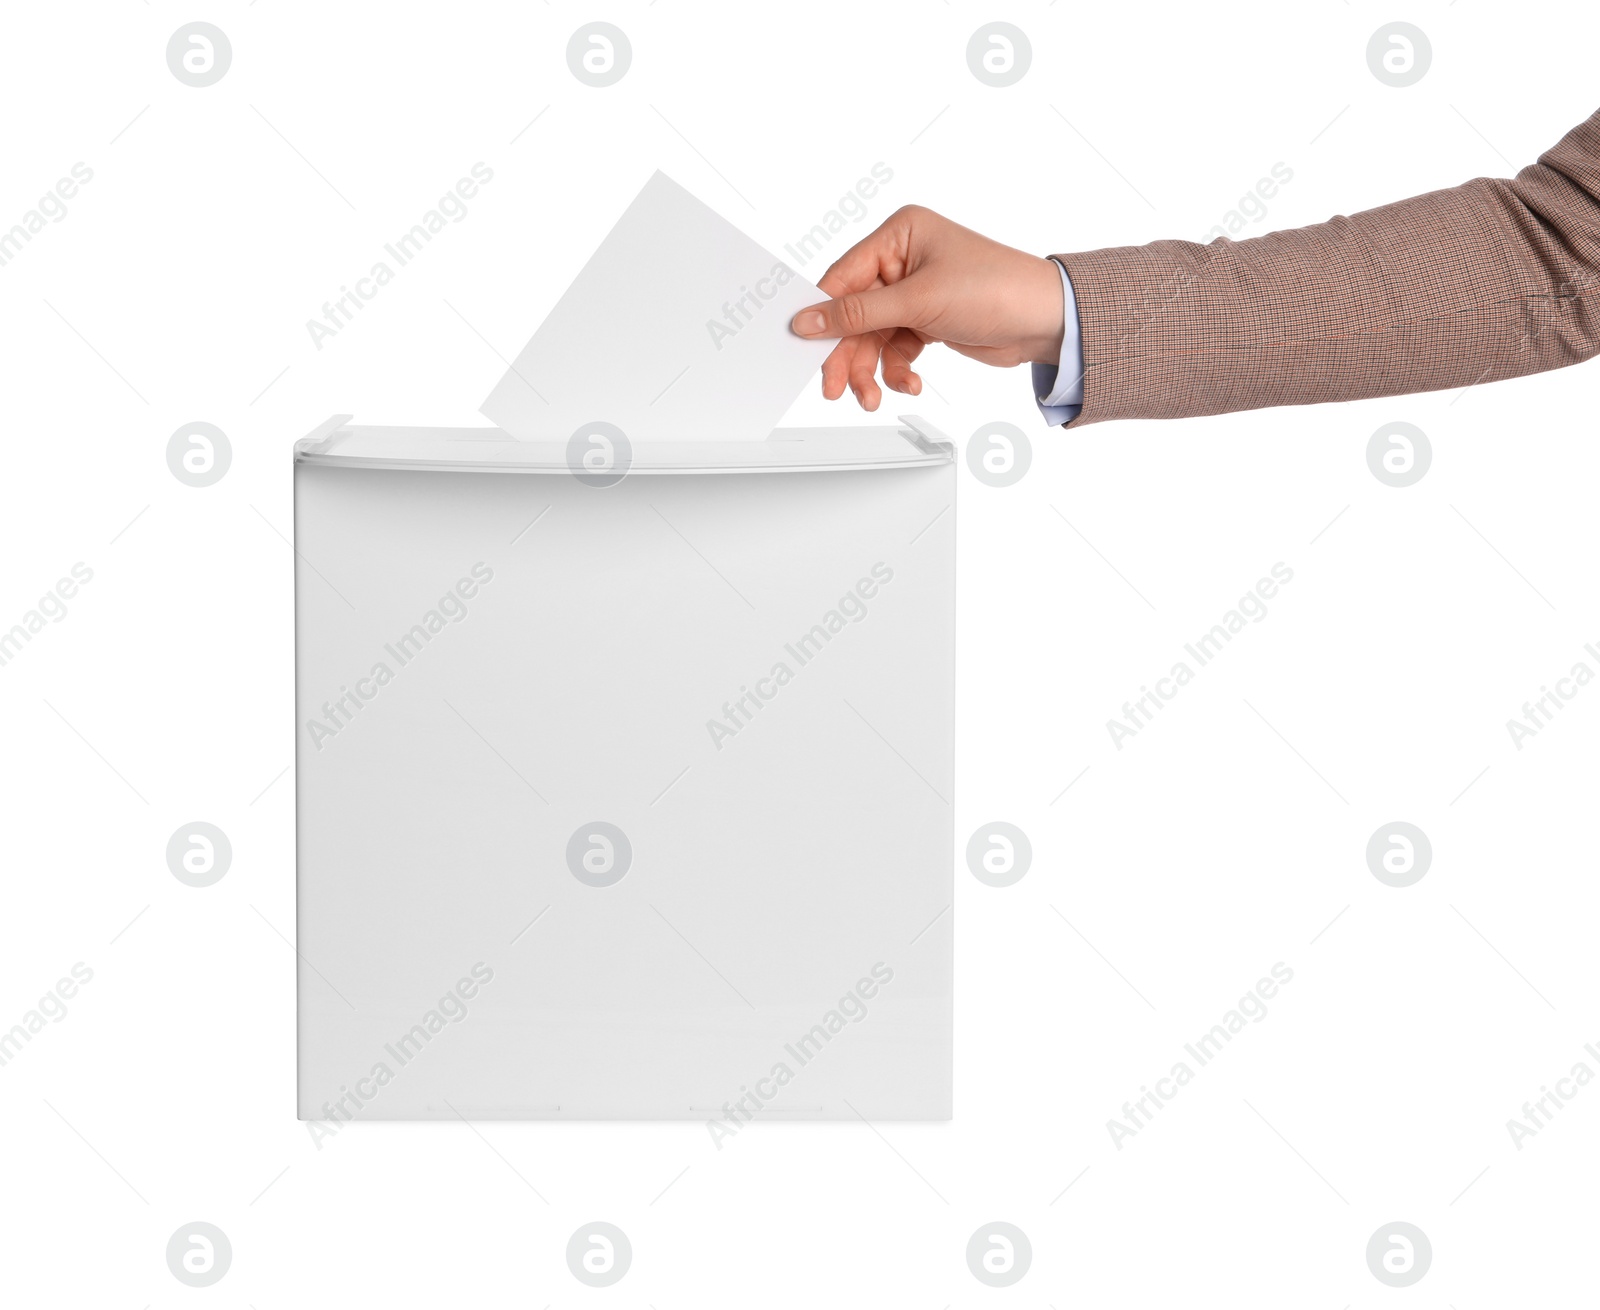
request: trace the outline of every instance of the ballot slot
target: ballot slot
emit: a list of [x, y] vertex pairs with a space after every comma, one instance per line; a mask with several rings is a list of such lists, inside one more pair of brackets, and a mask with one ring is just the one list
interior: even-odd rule
[[[614, 465], [616, 477], [647, 474], [848, 470], [940, 465], [951, 459], [952, 444], [927, 419], [902, 415], [899, 427], [776, 428], [761, 440], [740, 443], [684, 439], [656, 440], [630, 445]], [[570, 440], [518, 438], [495, 428], [438, 428], [357, 425], [341, 415], [296, 444], [295, 462], [333, 467], [407, 468], [464, 471], [582, 474], [590, 469], [581, 456], [589, 449]]]

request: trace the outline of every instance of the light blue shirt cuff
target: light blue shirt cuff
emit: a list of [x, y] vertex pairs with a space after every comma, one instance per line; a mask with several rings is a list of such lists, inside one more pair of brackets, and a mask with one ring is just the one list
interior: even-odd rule
[[1075, 419], [1081, 411], [1083, 403], [1083, 357], [1075, 294], [1064, 265], [1054, 260], [1060, 273], [1063, 290], [1064, 310], [1063, 339], [1058, 365], [1052, 368], [1048, 363], [1036, 362], [1032, 364], [1032, 380], [1036, 401], [1048, 425], [1060, 425]]

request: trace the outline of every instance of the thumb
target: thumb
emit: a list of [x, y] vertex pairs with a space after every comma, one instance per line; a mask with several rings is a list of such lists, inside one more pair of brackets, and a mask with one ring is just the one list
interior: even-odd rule
[[837, 338], [861, 335], [868, 332], [913, 326], [911, 298], [906, 294], [903, 283], [859, 292], [851, 292], [801, 311], [791, 320], [791, 328], [799, 336], [809, 339]]

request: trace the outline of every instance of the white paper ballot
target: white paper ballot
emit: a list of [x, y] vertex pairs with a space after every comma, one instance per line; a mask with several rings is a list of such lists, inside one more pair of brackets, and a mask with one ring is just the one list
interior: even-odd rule
[[828, 297], [664, 174], [657, 172], [642, 189], [483, 404], [482, 413], [507, 432], [524, 439], [565, 439], [594, 422], [615, 425], [633, 442], [663, 439], [764, 440], [807, 383], [814, 380], [833, 342], [801, 340], [788, 327], [793, 314]]

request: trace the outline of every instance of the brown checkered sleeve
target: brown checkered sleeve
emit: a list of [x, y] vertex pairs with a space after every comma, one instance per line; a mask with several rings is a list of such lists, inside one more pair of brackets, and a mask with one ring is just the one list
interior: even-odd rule
[[1207, 246], [1178, 240], [1059, 256], [1071, 279], [1078, 305], [1085, 369], [1083, 410], [1070, 426], [1127, 418], [1163, 419], [1463, 387], [1570, 365], [1600, 352], [1600, 116], [1598, 111], [1514, 179], [1482, 179], [1313, 226], [1236, 242], [1222, 238]]

